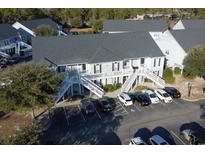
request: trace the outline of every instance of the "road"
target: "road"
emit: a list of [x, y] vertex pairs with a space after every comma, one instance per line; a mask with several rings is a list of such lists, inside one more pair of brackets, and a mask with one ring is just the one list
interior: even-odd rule
[[[188, 144], [179, 134], [181, 126], [182, 127], [188, 123], [190, 127], [195, 127], [197, 129], [201, 127], [205, 127], [205, 121], [204, 117], [205, 113], [205, 109], [201, 105], [205, 105], [205, 101], [200, 101], [193, 103], [187, 102], [181, 99], [174, 99], [173, 103], [167, 104], [161, 102], [157, 104], [153, 104], [147, 107], [141, 107], [136, 102], [133, 106], [125, 107], [118, 101], [116, 101], [117, 106], [113, 112], [109, 113], [103, 113], [96, 105], [96, 114], [88, 116], [81, 112], [80, 106], [76, 105], [67, 107], [65, 107], [57, 112], [53, 124], [44, 137], [45, 144], [97, 144], [110, 145], [127, 144], [129, 143], [129, 139], [138, 136], [142, 137], [147, 143], [148, 138], [155, 134], [159, 134], [164, 138], [171, 144], [183, 145]], [[47, 140], [47, 136], [49, 136], [49, 140]]]

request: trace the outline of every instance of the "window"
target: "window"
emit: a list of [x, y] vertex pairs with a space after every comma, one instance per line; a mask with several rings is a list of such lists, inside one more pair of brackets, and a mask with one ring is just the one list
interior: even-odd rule
[[160, 66], [161, 60], [161, 58], [159, 58], [159, 61], [158, 66]]
[[123, 68], [125, 68], [129, 67], [129, 60], [124, 60], [123, 63]]
[[141, 58], [140, 63], [143, 64], [144, 64], [145, 60], [145, 58]]
[[154, 68], [156, 65], [156, 59], [154, 59]]
[[116, 63], [112, 63], [112, 71], [119, 71], [119, 62], [114, 62]]
[[94, 73], [101, 73], [101, 64], [95, 64], [94, 67]]
[[58, 71], [59, 73], [64, 72], [65, 72], [66, 68], [66, 66], [58, 66]]
[[86, 64], [82, 64], [82, 70], [85, 71], [86, 69]]

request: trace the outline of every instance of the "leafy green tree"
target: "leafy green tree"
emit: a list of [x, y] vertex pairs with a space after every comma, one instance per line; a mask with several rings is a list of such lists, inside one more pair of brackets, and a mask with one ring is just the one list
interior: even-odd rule
[[163, 72], [163, 79], [164, 79], [166, 83], [173, 83], [175, 80], [175, 78], [174, 78], [172, 69], [168, 68], [165, 68]]
[[57, 33], [54, 28], [53, 28], [48, 25], [39, 25], [34, 31], [37, 36], [52, 36], [57, 35]]
[[14, 110], [32, 109], [36, 107], [51, 106], [53, 101], [53, 96], [58, 90], [60, 86], [60, 82], [62, 81], [62, 77], [58, 75], [53, 71], [49, 70], [46, 65], [38, 65], [26, 63], [27, 64], [19, 64], [13, 67], [8, 68], [8, 69], [1, 72], [0, 73], [0, 84], [1, 82], [0, 91], [0, 110], [7, 112]]
[[205, 78], [205, 45], [200, 45], [195, 47], [194, 47], [186, 57], [185, 56], [184, 63], [184, 68], [183, 73], [184, 77], [194, 78], [195, 76], [199, 76]]
[[92, 24], [92, 28], [94, 32], [101, 32], [103, 29], [103, 24], [102, 20], [93, 20], [91, 24]]
[[74, 27], [78, 27], [76, 28], [82, 27], [83, 23], [81, 19], [79, 18], [75, 18], [71, 20], [71, 26]]
[[40, 143], [40, 138], [42, 134], [43, 136], [43, 132], [44, 130], [42, 126], [38, 124], [37, 125], [33, 124], [32, 125], [23, 129], [18, 133], [14, 136], [12, 136], [8, 137], [1, 141], [0, 140], [0, 144], [7, 145], [39, 145]]

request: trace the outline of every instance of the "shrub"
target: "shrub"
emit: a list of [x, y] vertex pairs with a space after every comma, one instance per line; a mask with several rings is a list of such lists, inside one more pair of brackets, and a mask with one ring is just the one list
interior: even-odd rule
[[144, 86], [140, 85], [142, 86], [137, 86], [134, 90], [135, 92], [139, 92], [148, 88], [147, 86]]
[[164, 79], [166, 83], [173, 83], [175, 80], [174, 76], [173, 78], [173, 73], [172, 69], [168, 68], [165, 68], [163, 72], [163, 79]]
[[119, 83], [112, 85], [113, 84], [109, 84], [105, 85], [103, 89], [107, 92], [112, 92], [120, 88], [121, 88], [122, 84], [120, 83]]
[[174, 70], [174, 74], [181, 74], [181, 69], [179, 67], [175, 67]]

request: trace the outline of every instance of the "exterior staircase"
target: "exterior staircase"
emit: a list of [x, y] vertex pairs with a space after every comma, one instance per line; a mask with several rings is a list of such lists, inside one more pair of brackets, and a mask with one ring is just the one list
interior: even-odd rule
[[[97, 85], [92, 81], [86, 77], [83, 76], [76, 72], [71, 72], [67, 74], [66, 77], [62, 83], [62, 86], [57, 94], [54, 99], [54, 102], [57, 103], [62, 99], [60, 98], [63, 98], [65, 94], [68, 90], [73, 84], [78, 83], [82, 85], [88, 89], [96, 95], [101, 98], [105, 93], [103, 89]], [[72, 97], [72, 93], [71, 92], [70, 97]]]
[[132, 88], [132, 86], [135, 81], [137, 77], [138, 76], [142, 76], [146, 77], [151, 80], [158, 85], [163, 88], [165, 85], [165, 81], [159, 76], [153, 73], [150, 69], [146, 68], [141, 68], [137, 70], [132, 74], [132, 75], [128, 77], [124, 84], [123, 83], [122, 90], [120, 91], [125, 92], [129, 92]]

